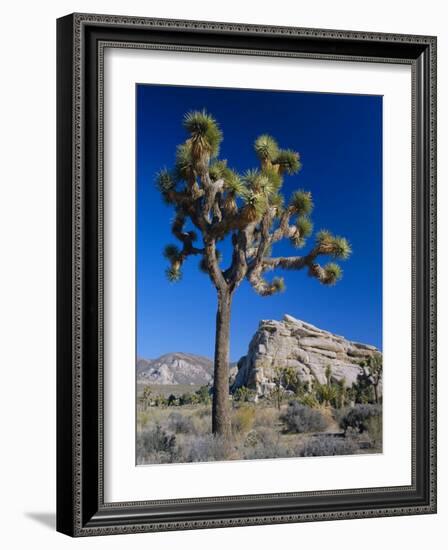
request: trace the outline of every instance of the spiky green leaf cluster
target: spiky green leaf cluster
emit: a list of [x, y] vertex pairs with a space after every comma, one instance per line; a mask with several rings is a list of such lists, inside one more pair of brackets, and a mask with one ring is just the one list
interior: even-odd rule
[[347, 239], [343, 237], [338, 236], [333, 239], [333, 243], [334, 249], [333, 254], [332, 254], [334, 258], [346, 259], [350, 256], [352, 251], [351, 246]]
[[262, 173], [270, 180], [271, 184], [275, 189], [277, 191], [279, 191], [282, 185], [283, 181], [282, 175], [278, 173], [274, 168], [270, 167], [267, 167], [263, 168]]
[[184, 143], [177, 146], [176, 153], [175, 166], [174, 173], [177, 180], [184, 180], [188, 181], [195, 176], [194, 167], [191, 152], [191, 143]]
[[275, 181], [271, 180], [267, 174], [261, 173], [258, 182], [259, 187], [260, 191], [264, 193], [266, 197], [271, 197], [277, 194], [278, 188]]
[[259, 135], [254, 144], [255, 151], [260, 160], [268, 160], [272, 162], [278, 156], [279, 152], [279, 148], [277, 143], [274, 138], [267, 134]]
[[272, 285], [276, 290], [276, 292], [284, 292], [284, 291], [286, 288], [284, 280], [282, 277], [274, 277], [274, 279], [272, 281]]
[[247, 203], [256, 207], [257, 215], [262, 216], [269, 206], [281, 207], [283, 203], [283, 198], [279, 192], [282, 182], [282, 178], [274, 170], [270, 169], [258, 170], [253, 169], [246, 171], [242, 179], [245, 188], [240, 195]]
[[294, 234], [294, 235], [290, 237], [291, 244], [295, 247], [298, 248], [302, 248], [304, 247], [306, 243], [306, 239], [302, 236], [301, 235], [299, 231]]
[[237, 173], [227, 166], [227, 160], [220, 160], [214, 162], [210, 164], [209, 170], [209, 174], [212, 181], [216, 181], [220, 179], [224, 179], [225, 189], [231, 193], [236, 196], [241, 196], [244, 192], [245, 187], [243, 181]]
[[171, 173], [168, 169], [164, 168], [156, 174], [156, 184], [159, 190], [162, 194], [167, 192], [175, 188], [175, 181]]
[[257, 218], [261, 218], [266, 211], [268, 207], [268, 202], [267, 198], [265, 194], [261, 192], [255, 192], [247, 188], [242, 197], [246, 205], [251, 207], [254, 211]]
[[309, 217], [307, 216], [300, 216], [297, 220], [296, 226], [301, 236], [301, 237], [306, 238], [310, 236], [313, 230], [313, 224]]
[[314, 206], [311, 193], [303, 190], [299, 190], [294, 192], [291, 198], [290, 204], [294, 211], [300, 216], [304, 216], [309, 215], [312, 211]]
[[297, 219], [296, 226], [297, 230], [290, 239], [292, 244], [297, 248], [302, 248], [306, 243], [306, 239], [312, 232], [313, 228], [313, 224], [309, 217], [305, 216], [299, 216]]
[[241, 197], [244, 193], [245, 189], [245, 186], [239, 174], [228, 168], [225, 174], [224, 179], [225, 183], [225, 187], [232, 195]]
[[289, 149], [285, 150], [281, 150], [278, 154], [275, 159], [275, 164], [278, 164], [283, 171], [291, 175], [297, 173], [301, 168], [300, 156], [299, 153]]
[[284, 198], [282, 194], [277, 194], [270, 198], [270, 204], [276, 208], [277, 212], [277, 216], [280, 216], [283, 211], [284, 202]]
[[281, 150], [275, 139], [271, 136], [267, 134], [263, 134], [256, 139], [254, 145], [255, 151], [262, 163], [269, 164], [269, 163], [277, 165], [282, 173], [295, 174], [301, 169], [300, 154], [290, 149]]
[[204, 110], [200, 111], [193, 111], [186, 114], [184, 118], [184, 126], [191, 136], [192, 139], [202, 143], [208, 150], [212, 156], [217, 156], [222, 138], [222, 133], [216, 120]]
[[346, 260], [349, 257], [352, 251], [351, 246], [347, 239], [343, 237], [337, 236], [333, 236], [328, 230], [322, 230], [317, 233], [316, 240], [322, 253], [327, 254], [335, 258]]
[[253, 190], [252, 191], [257, 189], [259, 180], [261, 173], [259, 170], [255, 169], [248, 169], [244, 174], [242, 177], [243, 182], [249, 190]]
[[321, 229], [316, 235], [316, 239], [317, 243], [321, 244], [332, 239], [333, 236], [330, 231], [329, 231], [325, 229]]
[[224, 178], [225, 175], [227, 170], [227, 161], [225, 160], [217, 160], [210, 164], [209, 169], [209, 174], [212, 181], [216, 181], [220, 179]]
[[182, 277], [182, 274], [181, 269], [173, 266], [169, 266], [165, 271], [168, 281], [174, 283], [180, 281]]
[[322, 283], [330, 286], [336, 284], [338, 280], [340, 280], [342, 276], [342, 270], [338, 264], [333, 263], [329, 263], [324, 267], [325, 273], [325, 277]]
[[178, 246], [177, 246], [173, 244], [169, 244], [165, 246], [163, 253], [164, 257], [171, 262], [175, 261], [179, 258], [180, 254], [180, 250], [179, 250]]

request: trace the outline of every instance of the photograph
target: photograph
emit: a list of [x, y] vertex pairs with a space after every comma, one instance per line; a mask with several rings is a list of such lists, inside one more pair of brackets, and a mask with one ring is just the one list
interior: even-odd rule
[[140, 82], [135, 85], [136, 147], [136, 339], [135, 346], [136, 418], [135, 459], [138, 466], [161, 464], [372, 454], [383, 453], [383, 346], [382, 297], [383, 271], [383, 96], [372, 95], [170, 85]]
[[[56, 531], [75, 537], [223, 528], [431, 514], [437, 513], [437, 345], [436, 248], [437, 36], [417, 27], [403, 33], [402, 14], [385, 30], [351, 26], [289, 18], [262, 24], [248, 7], [240, 22], [176, 17], [72, 13], [57, 19], [57, 466]], [[365, 527], [354, 537], [364, 541]]]
[[443, 366], [443, 335], [448, 331], [448, 249], [442, 237], [448, 234], [448, 184], [448, 109], [443, 104], [448, 88], [448, 62], [448, 38], [444, 3], [430, 0], [421, 5], [377, 0], [371, 9], [354, 0], [310, 2], [258, 2], [148, 1], [25, 2], [4, 4], [1, 126], [6, 138], [2, 163], [2, 356], [2, 547], [8, 550], [146, 550], [270, 550], [293, 543], [310, 550], [386, 549], [396, 542], [405, 550], [440, 550], [448, 526], [448, 439], [443, 432], [448, 423], [448, 368]]

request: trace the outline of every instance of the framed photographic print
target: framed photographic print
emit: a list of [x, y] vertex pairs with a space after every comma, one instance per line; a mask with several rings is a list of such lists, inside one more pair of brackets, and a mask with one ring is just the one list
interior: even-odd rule
[[430, 513], [436, 512], [436, 205], [436, 37], [81, 14], [58, 19], [58, 170], [58, 453], [57, 530], [72, 536], [80, 536]]

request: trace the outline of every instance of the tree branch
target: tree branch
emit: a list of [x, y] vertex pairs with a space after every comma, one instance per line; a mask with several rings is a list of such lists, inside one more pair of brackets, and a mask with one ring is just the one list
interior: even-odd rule
[[204, 252], [204, 249], [195, 248], [192, 243], [196, 240], [196, 235], [193, 231], [185, 232], [184, 229], [186, 218], [182, 213], [178, 213], [172, 225], [172, 232], [183, 245], [184, 251], [186, 255], [193, 254], [200, 254]]
[[214, 239], [209, 239], [205, 244], [205, 257], [210, 277], [216, 288], [220, 292], [228, 290], [228, 285], [226, 281], [219, 265], [216, 253], [216, 244]]
[[287, 207], [283, 212], [280, 219], [280, 223], [278, 228], [273, 232], [270, 242], [272, 244], [280, 240], [285, 237], [289, 237], [291, 232], [296, 227], [288, 225], [290, 218], [293, 213], [293, 209], [291, 207]]

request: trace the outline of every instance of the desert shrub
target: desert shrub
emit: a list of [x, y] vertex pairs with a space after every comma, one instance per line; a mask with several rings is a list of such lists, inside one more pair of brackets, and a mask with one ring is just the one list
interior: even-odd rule
[[276, 384], [272, 390], [270, 392], [268, 396], [269, 401], [279, 410], [281, 409], [281, 406], [284, 400], [290, 393], [286, 390], [280, 385]]
[[347, 392], [348, 394], [348, 398], [358, 404], [369, 404], [375, 403], [375, 393], [371, 378], [366, 372], [358, 374], [357, 380]]
[[137, 417], [138, 428], [142, 429], [143, 428], [147, 425], [150, 419], [150, 413], [146, 411], [142, 412], [138, 412]]
[[274, 429], [260, 426], [256, 429], [251, 430], [247, 435], [244, 442], [244, 446], [249, 447], [253, 447], [262, 444], [266, 446], [273, 445], [277, 444], [280, 440], [280, 433]]
[[210, 404], [211, 402], [210, 388], [207, 386], [201, 386], [195, 393], [198, 399], [198, 402], [204, 404]]
[[188, 434], [189, 433], [195, 433], [195, 427], [192, 419], [188, 416], [179, 412], [174, 412], [169, 414], [168, 421], [168, 429], [176, 433]]
[[336, 395], [333, 404], [335, 408], [339, 409], [344, 408], [346, 404], [348, 399], [348, 389], [346, 386], [346, 382], [345, 378], [338, 381], [334, 384], [336, 392]]
[[148, 385], [143, 388], [143, 390], [142, 394], [139, 400], [140, 404], [142, 410], [146, 410], [151, 404], [152, 391], [151, 386]]
[[282, 389], [293, 394], [297, 394], [302, 391], [304, 387], [302, 383], [299, 375], [296, 369], [289, 367], [275, 367], [274, 369], [275, 375], [273, 381], [277, 389], [278, 390]]
[[296, 401], [291, 401], [285, 413], [279, 417], [283, 421], [288, 432], [302, 433], [323, 431], [327, 426], [327, 421], [320, 411], [311, 408], [301, 404]]
[[301, 404], [311, 408], [316, 408], [319, 406], [319, 402], [316, 397], [314, 393], [308, 392], [310, 393], [305, 393], [301, 395], [298, 399], [298, 400]]
[[382, 449], [382, 414], [377, 414], [379, 415], [374, 415], [367, 418], [366, 423], [367, 427], [367, 431], [372, 441], [373, 446]]
[[249, 402], [254, 400], [256, 395], [256, 392], [244, 386], [240, 386], [242, 387], [237, 388], [234, 393], [233, 396], [233, 400], [236, 402]]
[[331, 405], [335, 405], [337, 398], [338, 394], [338, 390], [335, 384], [316, 384], [315, 389], [315, 395], [318, 402], [322, 404], [327, 406]]
[[346, 432], [349, 427], [359, 433], [363, 433], [364, 431], [368, 431], [369, 421], [370, 418], [380, 416], [381, 414], [381, 406], [368, 404], [358, 404], [353, 407], [344, 409], [339, 416], [339, 426]]
[[219, 460], [224, 460], [229, 457], [230, 451], [230, 442], [226, 441], [222, 438], [210, 434], [190, 437], [180, 445], [178, 453], [178, 462], [201, 462]]
[[296, 455], [286, 446], [279, 443], [271, 442], [273, 443], [261, 443], [255, 446], [242, 448], [241, 452], [242, 458], [248, 460], [268, 459], [277, 458], [288, 458]]
[[258, 459], [283, 458], [295, 456], [293, 449], [288, 448], [287, 446], [282, 444], [280, 433], [274, 429], [266, 427], [259, 427], [259, 428], [252, 430], [248, 433], [243, 446], [239, 451], [242, 458], [247, 459]]
[[168, 397], [167, 401], [167, 405], [170, 406], [174, 406], [179, 404], [177, 403], [179, 403], [177, 398], [174, 394], [170, 394]]
[[244, 434], [250, 431], [254, 425], [255, 417], [255, 408], [252, 406], [242, 406], [233, 412], [232, 419], [232, 429], [235, 434]]
[[167, 433], [160, 425], [157, 425], [153, 428], [144, 430], [138, 434], [137, 441], [137, 459], [138, 463], [155, 463], [174, 462], [176, 455], [176, 437]]
[[299, 456], [305, 457], [318, 456], [330, 456], [354, 454], [358, 451], [358, 447], [352, 439], [339, 438], [331, 436], [318, 436], [311, 438], [305, 442], [299, 452]]
[[283, 367], [281, 375], [281, 380], [283, 387], [287, 390], [291, 391], [295, 394], [299, 394], [302, 391], [303, 387], [299, 374], [295, 368], [289, 367]]
[[179, 398], [179, 405], [183, 406], [184, 405], [198, 404], [199, 403], [199, 399], [198, 395], [194, 394], [190, 394], [184, 393]]

